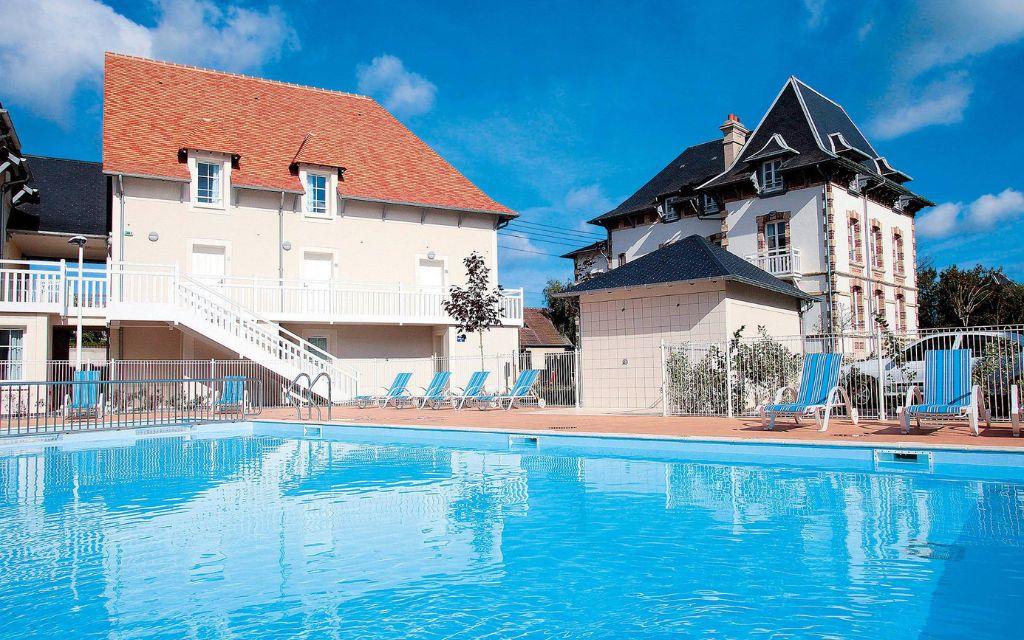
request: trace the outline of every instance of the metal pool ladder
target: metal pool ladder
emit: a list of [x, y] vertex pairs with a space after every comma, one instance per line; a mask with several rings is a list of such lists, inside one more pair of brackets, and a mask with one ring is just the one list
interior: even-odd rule
[[[292, 381], [291, 386], [299, 388], [299, 393], [295, 394], [290, 389], [286, 389], [286, 395], [290, 402], [296, 405], [297, 419], [302, 420], [302, 407], [305, 406], [307, 410], [307, 420], [311, 420], [314, 407], [317, 413], [317, 420], [322, 420], [321, 406], [313, 400], [313, 388], [322, 378], [326, 378], [327, 392], [327, 419], [331, 421], [333, 400], [332, 389], [332, 381], [330, 375], [326, 372], [321, 372], [311, 378], [309, 374], [301, 371]], [[302, 378], [306, 379], [307, 385], [304, 391], [299, 382]]]

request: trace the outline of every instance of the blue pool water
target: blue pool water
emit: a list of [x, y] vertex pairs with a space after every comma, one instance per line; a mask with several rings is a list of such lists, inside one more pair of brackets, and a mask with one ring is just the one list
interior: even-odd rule
[[1024, 469], [1020, 455], [938, 453], [896, 460], [865, 449], [666, 442], [544, 436], [535, 441], [499, 435], [332, 426], [307, 435], [294, 427], [258, 423], [221, 433], [198, 430], [182, 435], [81, 437], [0, 449], [0, 638], [868, 638], [1020, 638], [1024, 605]]

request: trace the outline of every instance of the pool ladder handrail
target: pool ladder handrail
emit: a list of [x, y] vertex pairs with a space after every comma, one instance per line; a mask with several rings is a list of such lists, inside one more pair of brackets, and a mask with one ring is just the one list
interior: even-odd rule
[[[328, 421], [332, 418], [332, 381], [329, 373], [321, 371], [314, 378], [305, 372], [300, 372], [292, 381], [292, 386], [299, 389], [301, 402], [296, 402], [293, 394], [289, 390], [285, 390], [289, 401], [295, 404], [298, 420], [302, 420], [301, 406], [305, 405], [307, 409], [307, 420], [312, 420], [312, 411], [315, 406], [317, 413], [317, 421], [322, 419], [321, 406], [313, 401], [313, 388], [322, 378], [326, 378], [328, 403], [327, 408]], [[298, 383], [302, 378], [306, 379], [308, 385], [304, 388]]]

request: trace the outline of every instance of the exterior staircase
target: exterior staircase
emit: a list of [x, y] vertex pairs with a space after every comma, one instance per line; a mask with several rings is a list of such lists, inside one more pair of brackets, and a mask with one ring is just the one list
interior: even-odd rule
[[350, 400], [358, 393], [358, 373], [333, 356], [279, 325], [235, 302], [205, 283], [171, 269], [157, 269], [147, 266], [147, 270], [120, 268], [109, 276], [113, 295], [107, 306], [110, 319], [131, 320], [164, 320], [179, 324], [288, 379], [294, 379], [303, 372], [313, 379], [320, 373], [325, 372], [331, 377], [331, 397], [327, 398], [327, 384], [323, 380], [312, 389], [314, 393], [334, 403]]

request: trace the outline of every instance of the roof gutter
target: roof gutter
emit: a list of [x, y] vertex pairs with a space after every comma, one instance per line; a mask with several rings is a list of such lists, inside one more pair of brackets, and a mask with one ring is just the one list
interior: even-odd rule
[[761, 289], [775, 292], [784, 295], [788, 295], [798, 299], [812, 301], [818, 298], [807, 294], [794, 287], [792, 288], [800, 294], [798, 295], [791, 292], [768, 287], [745, 278], [734, 276], [717, 276], [714, 277], [644, 284], [621, 287], [609, 287], [601, 289], [591, 289], [579, 291], [569, 291], [561, 292], [551, 295], [555, 298], [563, 298], [578, 297], [584, 294], [606, 293], [618, 291], [647, 290], [652, 288], [691, 283], [704, 282], [736, 282]]

